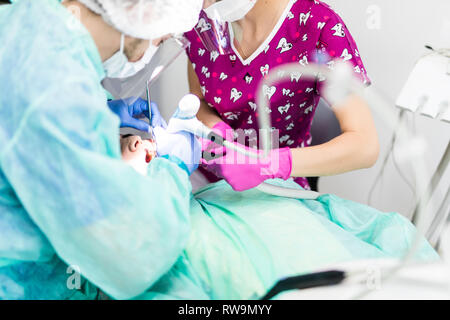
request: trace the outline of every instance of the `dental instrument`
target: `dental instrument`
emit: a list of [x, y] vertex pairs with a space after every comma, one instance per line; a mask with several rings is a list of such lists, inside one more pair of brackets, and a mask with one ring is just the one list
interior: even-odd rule
[[[150, 110], [149, 111], [149, 123], [151, 124], [152, 122], [152, 113], [150, 107], [151, 102], [150, 97], [149, 83], [147, 81], [146, 86], [146, 90], [147, 102]], [[149, 132], [149, 138], [150, 140], [154, 140], [154, 135], [152, 126], [150, 125]]]
[[[450, 122], [450, 92], [448, 89], [450, 85], [450, 49], [446, 48], [440, 49], [435, 49], [428, 45], [424, 47], [432, 51], [419, 59], [410, 75], [397, 100], [396, 105], [400, 108], [401, 112], [411, 111], [413, 117], [417, 115], [425, 116], [435, 121]], [[438, 193], [438, 188], [443, 177], [449, 165], [450, 153], [450, 142], [448, 142], [446, 150], [441, 158], [440, 162], [429, 183], [427, 193], [418, 200], [427, 205], [433, 196]], [[415, 222], [417, 218], [418, 205], [416, 204], [412, 217], [412, 221]], [[437, 216], [435, 221], [446, 221]], [[433, 225], [434, 231], [439, 226]], [[435, 243], [437, 239], [433, 239]], [[429, 231], [427, 234], [431, 235]]]

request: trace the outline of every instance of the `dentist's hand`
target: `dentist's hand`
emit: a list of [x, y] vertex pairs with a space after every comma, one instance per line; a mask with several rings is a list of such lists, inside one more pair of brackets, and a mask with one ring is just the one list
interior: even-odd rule
[[[161, 115], [159, 110], [157, 104], [152, 102], [151, 105], [151, 115], [152, 113], [151, 120], [151, 125], [153, 128], [158, 127], [167, 128], [167, 124], [165, 120]], [[148, 111], [146, 111], [145, 114], [147, 117], [149, 116]]]
[[156, 142], [158, 156], [168, 156], [170, 161], [172, 156], [180, 160], [186, 167], [189, 175], [198, 168], [201, 156], [201, 145], [195, 136], [186, 132], [168, 133], [167, 130], [161, 127], [155, 127], [153, 130]]
[[[157, 106], [155, 103], [151, 103], [151, 107], [149, 111], [148, 102], [140, 98], [136, 99], [131, 97], [131, 98], [116, 100], [108, 101], [108, 105], [112, 112], [119, 116], [121, 123], [120, 127], [129, 127], [134, 128], [141, 131], [148, 132], [150, 131], [150, 125], [146, 122], [142, 120], [136, 119], [139, 117], [145, 116], [149, 119], [149, 112], [152, 112], [152, 117], [151, 126], [158, 126], [165, 127], [166, 125], [165, 121], [161, 116]], [[131, 101], [136, 100], [133, 102]]]

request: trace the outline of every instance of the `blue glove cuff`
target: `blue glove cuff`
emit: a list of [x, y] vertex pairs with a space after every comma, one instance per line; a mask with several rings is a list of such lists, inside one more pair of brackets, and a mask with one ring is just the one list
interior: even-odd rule
[[184, 162], [177, 157], [176, 156], [168, 155], [163, 155], [165, 156], [161, 156], [161, 158], [164, 158], [176, 164], [177, 165], [187, 173], [189, 177], [191, 174], [187, 166]]

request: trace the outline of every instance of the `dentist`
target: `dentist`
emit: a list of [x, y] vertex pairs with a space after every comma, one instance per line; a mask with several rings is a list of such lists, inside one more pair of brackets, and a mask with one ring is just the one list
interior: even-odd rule
[[187, 139], [173, 139], [173, 149], [184, 150], [176, 155], [168, 154], [151, 162], [147, 176], [143, 176], [122, 162], [119, 141], [119, 118], [108, 108], [106, 95], [101, 83], [105, 76], [128, 75], [140, 67], [129, 63], [142, 63], [141, 58], [149, 60], [160, 37], [190, 30], [197, 20], [204, 0], [85, 0], [60, 2], [56, 0], [20, 0], [0, 10], [0, 74], [3, 78], [0, 87], [0, 299], [95, 299], [99, 288], [112, 298], [125, 299], [139, 295], [171, 268], [185, 245], [189, 229], [190, 186], [187, 165], [194, 156]]

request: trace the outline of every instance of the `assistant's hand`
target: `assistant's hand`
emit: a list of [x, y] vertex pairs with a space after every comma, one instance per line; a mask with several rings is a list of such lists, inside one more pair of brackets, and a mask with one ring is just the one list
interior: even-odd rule
[[[121, 122], [120, 127], [131, 127], [141, 131], [149, 132], [151, 128], [149, 124], [142, 120], [136, 118], [143, 116], [149, 117], [149, 109], [148, 102], [140, 98], [134, 98], [132, 97], [130, 98], [108, 101], [108, 105], [112, 112], [119, 116]], [[156, 104], [151, 103], [152, 120], [152, 126], [157, 126], [155, 125], [164, 126], [165, 124], [164, 120], [161, 116], [158, 109]]]
[[201, 154], [201, 145], [195, 136], [187, 132], [168, 133], [165, 128], [159, 127], [155, 127], [153, 130], [156, 142], [158, 156], [164, 156], [175, 157], [183, 162], [186, 166], [189, 174], [190, 174], [197, 169], [200, 162]]
[[[209, 156], [214, 157], [217, 155], [221, 155], [225, 153], [224, 151], [224, 147], [215, 143], [208, 139], [201, 139], [203, 157], [206, 158]], [[214, 132], [229, 141], [233, 141], [234, 139], [233, 128], [226, 123], [220, 120], [212, 129]]]
[[[266, 180], [270, 179], [279, 178], [286, 180], [290, 177], [292, 169], [292, 156], [290, 148], [275, 149], [271, 151], [267, 157], [260, 159], [248, 157], [230, 149], [226, 148], [225, 156], [209, 161], [202, 160], [202, 164], [210, 171], [223, 178], [230, 184], [235, 191], [245, 191], [256, 187]], [[262, 156], [263, 152], [234, 143], [237, 145], [256, 155]]]

